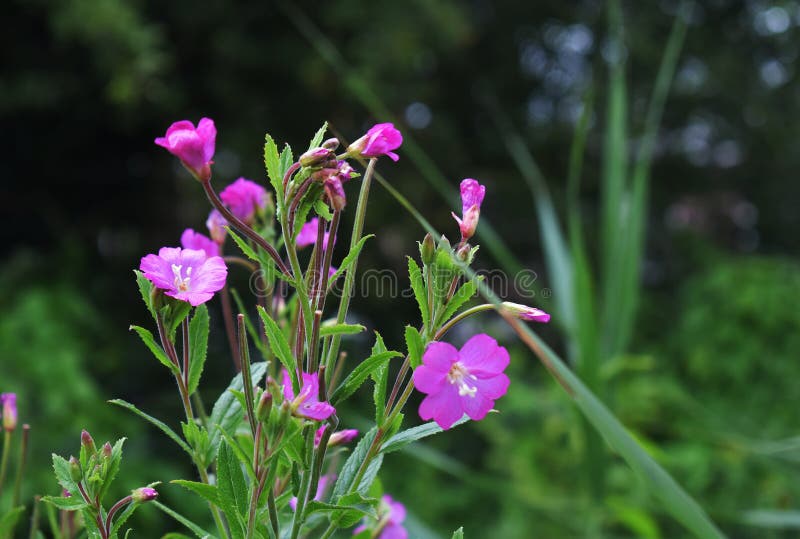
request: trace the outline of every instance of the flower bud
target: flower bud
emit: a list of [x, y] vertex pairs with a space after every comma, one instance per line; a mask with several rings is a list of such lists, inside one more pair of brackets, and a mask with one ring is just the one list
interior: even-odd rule
[[335, 137], [332, 137], [322, 143], [322, 147], [334, 152], [337, 150], [335, 149], [339, 147], [339, 139]]
[[258, 421], [265, 424], [269, 418], [273, 403], [273, 397], [269, 390], [265, 390], [261, 396], [255, 411], [255, 416]]
[[422, 243], [420, 245], [420, 253], [423, 264], [428, 265], [434, 261], [435, 257], [435, 253], [436, 247], [435, 242], [432, 236], [428, 233], [424, 238]]
[[110, 459], [112, 455], [112, 451], [113, 449], [110, 443], [106, 442], [102, 447], [101, 452], [102, 450], [102, 457], [105, 459]]
[[73, 481], [78, 482], [82, 480], [83, 474], [81, 469], [80, 464], [77, 459], [72, 455], [69, 460], [69, 471], [70, 477]]
[[163, 147], [179, 158], [184, 166], [200, 181], [208, 181], [211, 177], [211, 171], [210, 167], [215, 150], [215, 141], [217, 133], [213, 120], [202, 118], [196, 128], [192, 122], [185, 120], [173, 123], [168, 129], [164, 137], [155, 138], [155, 144]]
[[88, 431], [84, 429], [81, 433], [81, 445], [85, 450], [88, 456], [94, 455], [96, 452], [96, 448], [95, 443], [92, 437]]
[[222, 215], [218, 210], [213, 209], [208, 216], [206, 223], [211, 239], [218, 244], [224, 244], [227, 233], [227, 229], [225, 228], [228, 224], [227, 220]]
[[442, 235], [439, 242], [439, 248], [447, 250], [451, 250], [451, 244], [448, 238], [444, 235]]
[[462, 217], [460, 218], [453, 213], [452, 215], [459, 225], [462, 237], [462, 242], [466, 241], [471, 238], [474, 234], [478, 224], [480, 213], [480, 207], [483, 201], [485, 194], [485, 186], [481, 185], [478, 181], [470, 178], [463, 180], [460, 185], [460, 190], [462, 202]]
[[523, 320], [543, 323], [547, 323], [550, 319], [550, 315], [544, 311], [533, 307], [511, 302], [502, 302], [502, 306], [506, 311]]
[[341, 180], [338, 177], [334, 176], [325, 180], [323, 186], [330, 205], [333, 209], [341, 211], [346, 205], [346, 197]]
[[403, 138], [400, 132], [390, 123], [383, 123], [376, 125], [369, 129], [367, 133], [352, 143], [347, 150], [347, 154], [351, 156], [357, 156], [369, 158], [379, 157], [385, 155], [389, 157], [395, 162], [399, 159], [398, 155], [392, 151], [398, 148], [402, 144]]
[[300, 156], [299, 163], [304, 167], [308, 167], [312, 168], [321, 167], [336, 156], [331, 149], [323, 147], [317, 147], [309, 150]]
[[465, 243], [460, 246], [456, 252], [456, 257], [461, 261], [467, 264], [471, 264], [471, 255], [472, 247], [467, 243]]
[[8, 432], [14, 431], [17, 425], [18, 415], [17, 416], [16, 393], [4, 393], [0, 395], [0, 402], [2, 405], [2, 421], [3, 429]]
[[151, 501], [157, 498], [158, 492], [154, 488], [148, 487], [142, 487], [132, 491], [131, 496], [134, 503], [142, 503], [146, 502]]

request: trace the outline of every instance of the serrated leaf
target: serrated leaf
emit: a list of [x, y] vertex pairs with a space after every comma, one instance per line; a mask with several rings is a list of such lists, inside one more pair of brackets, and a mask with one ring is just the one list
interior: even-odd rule
[[[119, 530], [132, 515], [142, 504], [140, 503], [131, 503], [119, 514], [118, 514], [113, 523], [109, 537], [114, 538]], [[130, 528], [125, 535], [126, 539], [131, 530]]]
[[152, 305], [152, 293], [153, 285], [151, 281], [145, 277], [143, 273], [138, 270], [134, 270], [136, 277], [137, 285], [143, 301], [154, 320], [156, 320], [156, 313]]
[[273, 188], [276, 194], [276, 202], [279, 208], [282, 208], [284, 196], [282, 183], [283, 175], [281, 171], [280, 158], [277, 145], [270, 135], [266, 133], [265, 137], [264, 154], [264, 162], [268, 177]]
[[313, 204], [313, 206], [315, 213], [326, 221], [330, 222], [333, 216], [331, 211], [328, 205], [322, 198], [316, 200]]
[[452, 538], [453, 539], [464, 539], [463, 527], [461, 527], [453, 533]]
[[85, 508], [87, 505], [80, 496], [76, 497], [75, 496], [65, 497], [45, 496], [41, 498], [41, 500], [50, 504], [60, 510], [75, 511]]
[[153, 355], [174, 374], [179, 375], [179, 368], [172, 362], [171, 362], [163, 348], [156, 342], [152, 333], [148, 330], [139, 326], [132, 325], [129, 329], [134, 330]]
[[427, 325], [430, 320], [430, 313], [425, 285], [420, 268], [414, 260], [410, 257], [408, 257], [408, 269], [410, 282], [414, 295], [419, 307], [422, 321]]
[[[208, 422], [209, 428], [209, 453], [206, 458], [206, 462], [212, 462], [219, 448], [222, 438], [220, 429], [231, 433], [244, 417], [244, 410], [230, 390], [242, 392], [243, 384], [241, 373], [239, 373], [232, 380], [227, 390], [223, 392], [214, 405]], [[258, 362], [251, 364], [251, 377], [254, 385], [259, 383], [266, 371], [266, 362]]]
[[220, 446], [217, 462], [218, 488], [220, 499], [220, 504], [228, 520], [229, 525], [235, 537], [244, 537], [243, 515], [246, 513], [248, 504], [247, 488], [240, 465], [233, 451], [229, 446], [226, 440]]
[[226, 230], [228, 231], [228, 235], [231, 237], [242, 252], [246, 257], [256, 262], [260, 262], [261, 261], [258, 255], [254, 249], [241, 237], [229, 226], [225, 226]]
[[294, 163], [294, 160], [291, 147], [287, 144], [285, 144], [284, 148], [281, 152], [279, 162], [280, 172], [280, 176], [281, 182], [286, 173], [289, 169]]
[[353, 485], [357, 472], [366, 458], [376, 434], [377, 428], [373, 426], [362, 438], [355, 447], [342, 468], [341, 472], [334, 486], [331, 498], [335, 503], [345, 495], [355, 491], [361, 491]]
[[137, 408], [135, 405], [120, 399], [114, 399], [107, 402], [127, 409], [138, 415], [159, 429], [183, 449], [188, 455], [192, 456], [193, 452], [183, 439], [180, 438], [171, 428], [161, 421]]
[[150, 503], [189, 529], [196, 535], [198, 539], [207, 539], [215, 537], [193, 522], [170, 508], [155, 500]]
[[286, 337], [276, 323], [261, 306], [257, 306], [258, 313], [263, 323], [265, 331], [270, 347], [275, 355], [289, 373], [292, 379], [293, 387], [298, 388], [299, 384], [297, 377], [297, 365]]
[[320, 326], [319, 335], [321, 337], [338, 334], [339, 335], [344, 335], [357, 334], [366, 330], [365, 326], [358, 324], [340, 324], [324, 325], [324, 324]]
[[216, 506], [220, 506], [220, 497], [218, 487], [204, 483], [178, 479], [170, 481], [170, 483], [176, 484], [196, 494], [202, 498]]
[[463, 283], [454, 294], [437, 320], [437, 326], [447, 321], [457, 312], [459, 308], [471, 299], [475, 295], [477, 288], [473, 280]]
[[209, 330], [209, 320], [208, 311], [204, 303], [195, 308], [195, 312], [189, 324], [190, 360], [188, 382], [188, 390], [190, 395], [195, 392], [198, 386], [206, 359]]
[[162, 310], [170, 338], [174, 342], [175, 333], [177, 328], [188, 315], [192, 308], [191, 304], [185, 301], [178, 300], [170, 297], [166, 297], [167, 304]]
[[432, 271], [434, 279], [434, 291], [437, 304], [444, 301], [450, 289], [453, 280], [458, 276], [459, 272], [458, 268], [453, 264], [453, 255], [449, 248], [439, 248], [436, 252], [435, 260], [432, 267]]
[[[238, 460], [244, 465], [249, 477], [253, 480], [257, 482], [252, 462], [252, 450], [249, 456], [242, 448], [233, 436], [224, 431], [221, 431], [224, 439], [227, 443], [230, 449], [235, 453]], [[277, 449], [273, 448], [273, 452]], [[250, 439], [251, 443], [252, 439]]]
[[330, 402], [334, 405], [350, 396], [363, 384], [373, 371], [385, 364], [392, 358], [403, 356], [399, 352], [393, 351], [386, 351], [371, 356], [359, 364], [345, 379], [334, 392], [330, 398]]
[[[431, 421], [422, 425], [405, 430], [391, 437], [384, 442], [380, 450], [382, 454], [394, 452], [415, 441], [443, 432], [442, 428], [438, 426], [435, 422]], [[465, 415], [450, 428], [460, 425], [469, 421], [469, 417]]]
[[57, 480], [61, 487], [69, 492], [74, 497], [80, 498], [80, 493], [76, 484], [72, 479], [70, 473], [70, 466], [67, 460], [54, 453], [52, 453], [52, 459], [53, 469]]
[[405, 339], [411, 368], [415, 368], [421, 364], [425, 346], [421, 334], [413, 327], [409, 325], [405, 327]]
[[[373, 396], [373, 400], [375, 407], [375, 414], [376, 424], [380, 425], [383, 421], [385, 412], [385, 406], [388, 377], [388, 362], [381, 365], [370, 374], [374, 382]], [[372, 348], [371, 353], [373, 356], [378, 354], [387, 350], [381, 335], [376, 331], [376, 341]]]
[[309, 150], [320, 147], [328, 127], [328, 124], [326, 120], [321, 127], [315, 134], [311, 140], [309, 144]]
[[329, 280], [330, 283], [334, 283], [343, 273], [349, 269], [357, 259], [366, 241], [374, 236], [372, 233], [361, 238], [353, 248], [349, 252], [342, 261], [336, 272], [334, 274]]
[[123, 437], [115, 442], [113, 446], [107, 469], [102, 486], [99, 491], [98, 495], [101, 501], [119, 471], [122, 458], [122, 450], [126, 438]]

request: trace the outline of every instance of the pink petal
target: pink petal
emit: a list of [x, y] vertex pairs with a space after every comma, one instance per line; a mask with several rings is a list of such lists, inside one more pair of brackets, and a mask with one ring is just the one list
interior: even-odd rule
[[464, 344], [459, 352], [459, 360], [469, 371], [472, 374], [479, 377], [485, 377], [495, 375], [503, 371], [509, 365], [509, 355], [505, 348], [498, 346], [496, 340], [485, 334], [477, 334], [471, 338]]
[[490, 399], [495, 400], [505, 395], [511, 382], [506, 374], [500, 373], [502, 374], [487, 378], [470, 379], [470, 383], [476, 387], [478, 394], [482, 395]]
[[294, 393], [292, 385], [292, 381], [290, 376], [287, 370], [283, 367], [281, 378], [282, 378], [283, 392], [284, 398], [289, 401], [294, 400]]
[[225, 286], [227, 275], [227, 267], [223, 259], [218, 256], [208, 257], [199, 267], [197, 267], [194, 271], [190, 285], [190, 289], [195, 292], [205, 292], [214, 293], [220, 290]]
[[326, 402], [305, 402], [298, 409], [298, 413], [306, 417], [319, 421], [325, 420], [337, 411], [334, 407]]
[[169, 263], [165, 259], [154, 254], [149, 254], [141, 259], [140, 268], [146, 278], [150, 280], [157, 288], [166, 290], [174, 287], [174, 276]]
[[397, 524], [392, 524], [390, 523], [384, 527], [381, 533], [378, 537], [378, 539], [408, 539], [408, 532], [401, 525]]
[[419, 414], [422, 419], [427, 420], [433, 419], [442, 429], [448, 429], [463, 416], [463, 412], [461, 404], [461, 399], [455, 386], [451, 384], [447, 384], [439, 393], [429, 395], [425, 397], [421, 403], [419, 409]]
[[493, 400], [482, 395], [479, 391], [474, 397], [465, 396], [461, 398], [461, 403], [463, 407], [463, 411], [473, 420], [482, 420], [488, 412], [493, 408], [494, 404]]
[[427, 347], [422, 358], [422, 363], [431, 368], [446, 373], [450, 370], [452, 364], [459, 360], [459, 351], [453, 346], [447, 342], [433, 341]]
[[213, 120], [203, 117], [199, 122], [196, 130], [202, 142], [203, 148], [202, 152], [203, 156], [204, 164], [211, 160], [215, 152], [215, 144], [217, 133], [217, 131]]
[[447, 381], [447, 372], [434, 369], [424, 364], [417, 367], [412, 376], [414, 385], [417, 390], [423, 393], [429, 394], [439, 392]]

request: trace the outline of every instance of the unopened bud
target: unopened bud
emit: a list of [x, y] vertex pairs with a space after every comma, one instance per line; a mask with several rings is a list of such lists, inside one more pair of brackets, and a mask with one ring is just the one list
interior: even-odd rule
[[547, 323], [550, 319], [550, 315], [544, 311], [536, 308], [511, 302], [502, 302], [502, 306], [504, 309], [520, 319], [528, 321], [533, 321], [543, 323]]
[[102, 455], [105, 459], [109, 459], [111, 457], [113, 448], [109, 442], [106, 442], [102, 447], [101, 452], [102, 450]]
[[94, 441], [92, 437], [88, 431], [84, 429], [81, 433], [81, 444], [84, 449], [89, 456], [96, 454], [96, 447]]
[[424, 238], [422, 243], [420, 245], [420, 253], [423, 264], [428, 265], [434, 261], [435, 257], [435, 252], [436, 248], [435, 241], [432, 236], [428, 233]]
[[439, 242], [439, 247], [443, 249], [447, 249], [447, 250], [451, 249], [451, 244], [447, 237], [444, 235], [442, 235]]
[[3, 429], [8, 432], [14, 431], [17, 425], [18, 417], [17, 412], [16, 397], [16, 393], [4, 393], [0, 395], [0, 402], [2, 405], [2, 421]]
[[146, 502], [151, 501], [157, 498], [158, 492], [154, 488], [148, 487], [142, 487], [132, 491], [131, 496], [132, 500], [136, 503], [142, 503]]
[[309, 167], [313, 168], [320, 167], [335, 157], [334, 152], [330, 149], [323, 147], [317, 147], [309, 150], [300, 156], [299, 163], [304, 167]]
[[340, 141], [336, 138], [329, 138], [322, 143], [322, 147], [329, 150], [334, 151], [339, 147], [340, 143]]
[[259, 422], [264, 423], [268, 421], [273, 403], [273, 399], [272, 395], [268, 389], [262, 393], [257, 406], [255, 413], [256, 418]]
[[470, 256], [472, 248], [468, 243], [464, 243], [456, 252], [456, 256], [459, 260], [468, 264], [470, 263]]
[[324, 189], [331, 207], [336, 210], [342, 211], [346, 204], [346, 197], [341, 180], [337, 177], [333, 176], [324, 181]]
[[81, 469], [80, 464], [77, 459], [72, 455], [69, 460], [69, 471], [70, 477], [73, 481], [77, 482], [81, 481], [83, 475]]

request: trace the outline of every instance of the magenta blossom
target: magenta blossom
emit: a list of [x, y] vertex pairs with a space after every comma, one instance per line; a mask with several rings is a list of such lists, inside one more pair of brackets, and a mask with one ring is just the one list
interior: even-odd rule
[[150, 254], [141, 259], [140, 269], [144, 274], [157, 288], [165, 290], [166, 295], [196, 306], [206, 302], [219, 290], [225, 285], [227, 270], [224, 260], [218, 256], [208, 256], [204, 250], [196, 249], [187, 249], [162, 247], [159, 251], [158, 255]]
[[465, 414], [474, 420], [481, 420], [494, 407], [494, 401], [506, 393], [510, 381], [503, 372], [509, 363], [509, 355], [506, 349], [498, 345], [494, 339], [485, 334], [478, 334], [469, 339], [460, 350], [446, 342], [431, 342], [422, 357], [422, 363], [413, 373], [414, 386], [421, 392], [427, 394], [419, 408], [420, 417], [425, 420], [433, 419], [443, 429], [448, 429]]
[[[321, 501], [325, 494], [328, 485], [333, 482], [336, 478], [336, 474], [325, 474], [320, 477], [318, 481], [317, 490], [313, 499], [313, 500], [317, 501]], [[292, 497], [288, 503], [292, 510], [295, 511], [297, 506], [298, 501], [297, 497]]]
[[[347, 429], [335, 432], [329, 437], [328, 446], [334, 446], [344, 444], [349, 442], [358, 436], [359, 431], [355, 429]], [[317, 447], [321, 441], [325, 427], [323, 424], [315, 433], [315, 439], [314, 443]]]
[[228, 222], [227, 221], [218, 210], [214, 209], [209, 213], [206, 223], [211, 239], [218, 244], [221, 245], [225, 242], [227, 231]]
[[197, 249], [205, 251], [205, 252], [208, 257], [219, 256], [219, 245], [210, 238], [200, 233], [195, 232], [194, 229], [186, 228], [181, 236], [181, 244], [183, 249]]
[[201, 180], [208, 180], [211, 176], [210, 166], [213, 162], [212, 158], [215, 150], [216, 130], [213, 120], [206, 118], [201, 118], [196, 129], [192, 122], [186, 120], [175, 122], [168, 128], [164, 137], [155, 138], [156, 144], [165, 148], [171, 153], [179, 158], [184, 165], [197, 178]]
[[394, 127], [392, 123], [381, 123], [370, 128], [366, 134], [352, 143], [347, 150], [347, 154], [371, 158], [386, 155], [394, 161], [398, 161], [399, 156], [392, 151], [400, 147], [403, 141], [402, 134]]
[[[304, 224], [301, 229], [296, 238], [296, 244], [299, 249], [316, 243], [318, 234], [319, 217], [314, 217]], [[322, 248], [326, 249], [329, 238], [329, 231], [326, 230], [323, 237]]]
[[336, 412], [335, 408], [327, 402], [321, 402], [319, 399], [319, 378], [317, 373], [310, 374], [306, 373], [302, 373], [302, 385], [299, 394], [295, 397], [290, 376], [284, 368], [282, 375], [283, 381], [283, 392], [285, 400], [291, 403], [292, 411], [295, 415], [319, 421], [323, 421]]
[[543, 323], [547, 323], [550, 319], [550, 315], [544, 311], [536, 308], [511, 302], [502, 302], [502, 306], [517, 317], [526, 321], [533, 321]]
[[258, 209], [266, 207], [266, 189], [254, 182], [243, 178], [239, 178], [220, 192], [220, 198], [228, 207], [233, 215], [247, 224], [251, 224]]
[[459, 225], [462, 237], [462, 242], [466, 241], [474, 235], [479, 220], [480, 212], [480, 207], [484, 198], [485, 192], [485, 186], [481, 185], [478, 181], [469, 178], [463, 180], [460, 185], [460, 189], [462, 202], [462, 219], [452, 213], [452, 215]]
[[8, 432], [14, 431], [17, 425], [18, 418], [16, 401], [17, 397], [15, 393], [2, 393], [0, 396], [0, 406], [2, 406], [2, 427]]
[[132, 500], [136, 503], [142, 503], [146, 502], [151, 501], [157, 498], [158, 492], [154, 488], [148, 487], [142, 487], [132, 491], [131, 496]]
[[[406, 517], [406, 510], [403, 504], [394, 500], [388, 495], [383, 495], [378, 511], [378, 515], [379, 519], [371, 536], [377, 539], [408, 539], [408, 533], [402, 524]], [[367, 521], [352, 531], [354, 535], [358, 534], [370, 528]]]

